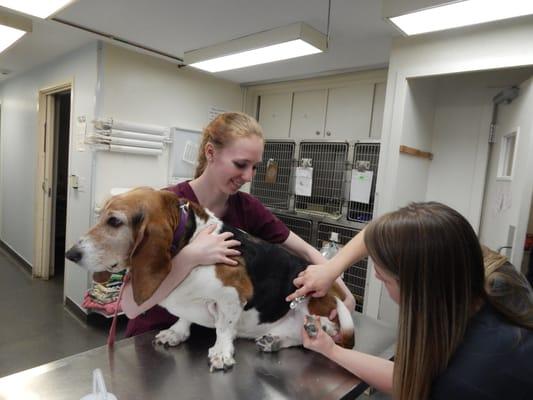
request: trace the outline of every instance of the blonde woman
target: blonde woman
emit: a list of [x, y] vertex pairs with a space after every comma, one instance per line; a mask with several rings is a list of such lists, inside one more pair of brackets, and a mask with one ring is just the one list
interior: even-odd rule
[[[273, 243], [278, 243], [293, 253], [312, 263], [321, 263], [325, 261], [320, 252], [291, 231], [258, 200], [249, 194], [239, 191], [242, 185], [252, 180], [257, 166], [262, 160], [264, 143], [262, 129], [255, 119], [243, 113], [229, 112], [217, 116], [204, 130], [199, 152], [197, 168], [194, 179], [168, 188], [179, 196], [198, 203], [209, 209], [226, 224], [242, 229], [255, 236]], [[212, 234], [213, 228], [208, 227], [193, 241], [182, 249], [172, 261], [173, 268], [179, 268], [181, 281], [196, 266], [220, 263], [237, 264], [231, 257], [239, 254], [238, 248], [239, 242], [231, 238], [231, 233]], [[157, 306], [129, 321], [126, 331], [126, 336], [131, 336], [155, 329], [165, 329], [176, 323], [176, 317], [167, 312], [164, 308]], [[355, 299], [343, 283], [339, 280], [345, 292], [345, 303], [352, 312], [355, 307]], [[176, 286], [180, 281], [175, 281]]]
[[310, 338], [303, 329], [304, 346], [321, 353], [355, 374], [371, 385], [402, 400], [447, 399], [533, 399], [533, 298], [530, 288], [513, 266], [501, 260], [489, 266], [486, 280], [482, 251], [475, 233], [465, 218], [451, 208], [439, 203], [431, 202], [413, 204], [379, 218], [370, 223], [365, 230], [351, 240], [327, 265], [310, 266], [293, 282], [300, 288], [287, 299], [312, 292], [319, 296], [343, 270], [367, 254], [374, 260], [376, 277], [382, 281], [392, 299], [399, 304], [399, 327], [396, 356], [393, 362], [355, 351], [339, 348], [321, 330], [317, 338]]

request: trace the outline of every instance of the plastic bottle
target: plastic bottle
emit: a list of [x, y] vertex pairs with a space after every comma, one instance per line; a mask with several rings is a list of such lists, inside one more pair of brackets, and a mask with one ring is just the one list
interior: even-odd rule
[[339, 249], [338, 246], [338, 233], [336, 232], [331, 232], [329, 241], [325, 243], [323, 247], [320, 249], [320, 253], [327, 259], [330, 259], [334, 257], [337, 253]]
[[[321, 249], [320, 248], [320, 253], [328, 260], [332, 258], [336, 255], [339, 250], [338, 243], [338, 233], [336, 232], [331, 232], [329, 241], [325, 243]], [[341, 279], [343, 277], [344, 273], [341, 275]]]

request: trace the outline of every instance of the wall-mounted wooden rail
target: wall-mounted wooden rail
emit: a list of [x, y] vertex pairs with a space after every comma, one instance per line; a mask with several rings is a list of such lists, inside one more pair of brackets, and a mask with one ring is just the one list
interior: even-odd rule
[[429, 152], [422, 151], [418, 149], [403, 145], [400, 145], [400, 150], [399, 148], [400, 153], [408, 154], [414, 156], [424, 158], [431, 160], [433, 159], [433, 154]]

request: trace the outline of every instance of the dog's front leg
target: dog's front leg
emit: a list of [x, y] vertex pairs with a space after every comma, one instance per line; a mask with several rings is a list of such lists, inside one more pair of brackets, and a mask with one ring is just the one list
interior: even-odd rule
[[176, 346], [188, 339], [190, 335], [190, 330], [191, 322], [184, 318], [180, 317], [177, 322], [168, 329], [159, 332], [154, 339], [154, 343], [156, 344], [168, 346]]
[[210, 348], [208, 354], [210, 367], [210, 371], [219, 370], [226, 370], [230, 368], [235, 364], [234, 356], [234, 348], [233, 341], [236, 335], [236, 327], [242, 311], [242, 307], [237, 296], [230, 296], [236, 298], [232, 299], [225, 299], [217, 302], [211, 310], [215, 318], [216, 340], [214, 346]]

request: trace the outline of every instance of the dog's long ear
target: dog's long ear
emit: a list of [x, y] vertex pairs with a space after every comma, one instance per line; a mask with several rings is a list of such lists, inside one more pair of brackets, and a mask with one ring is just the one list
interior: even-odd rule
[[130, 257], [131, 281], [134, 300], [139, 305], [149, 299], [170, 271], [171, 265], [170, 247], [172, 239], [172, 232], [168, 225], [165, 221], [158, 218], [151, 221], [151, 216], [143, 213], [142, 220], [138, 223], [138, 227], [133, 226], [134, 232], [134, 243]]

